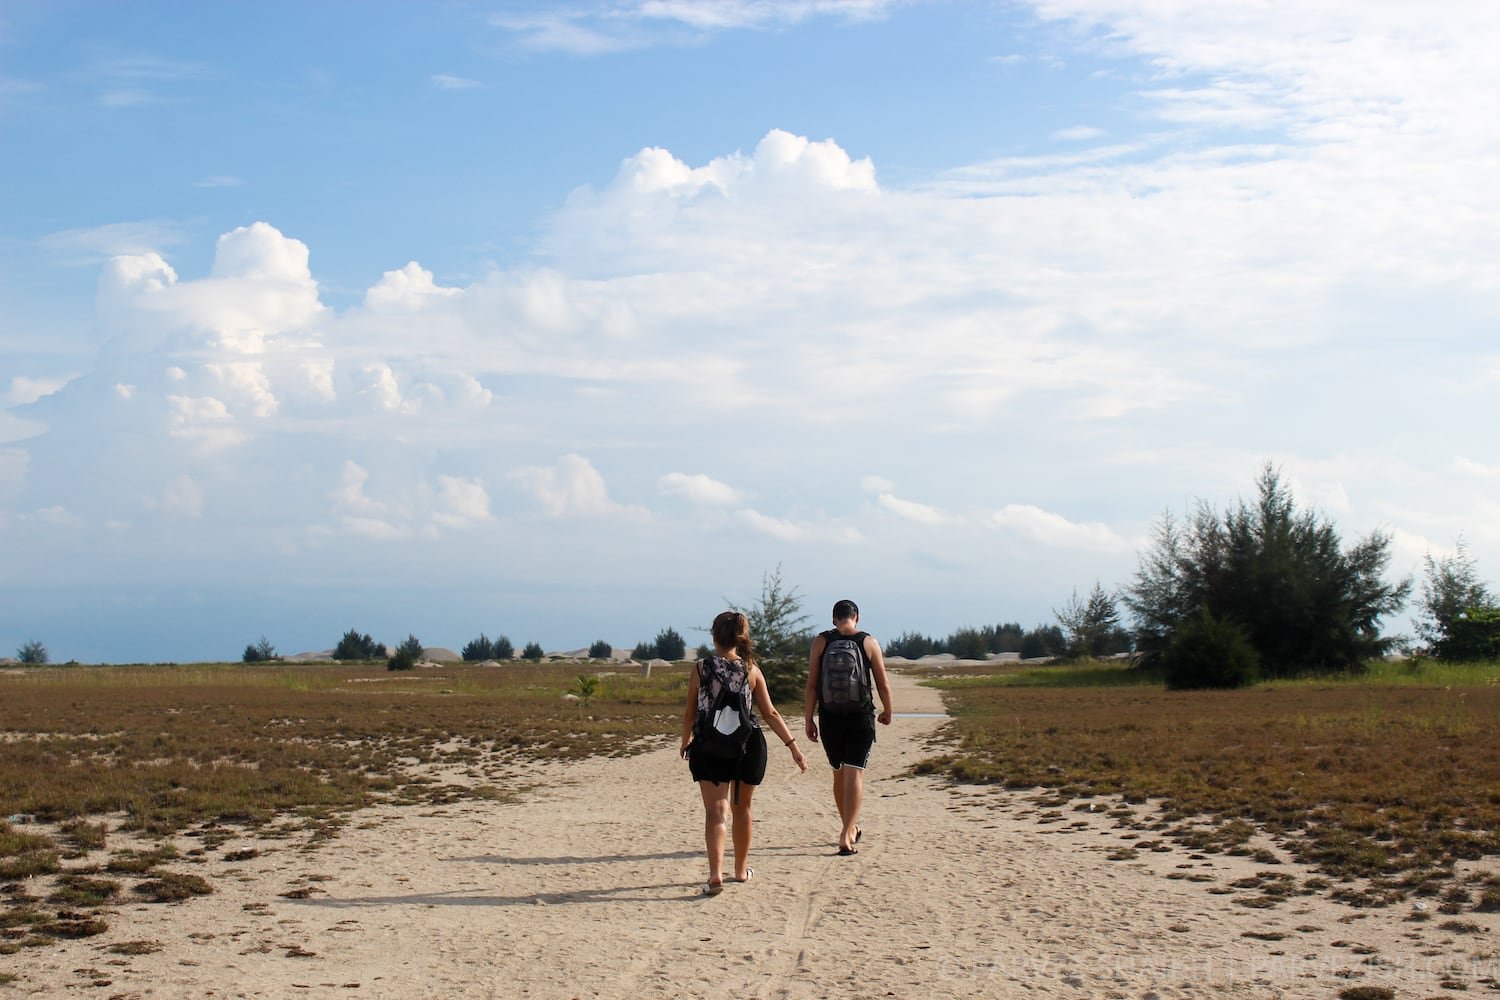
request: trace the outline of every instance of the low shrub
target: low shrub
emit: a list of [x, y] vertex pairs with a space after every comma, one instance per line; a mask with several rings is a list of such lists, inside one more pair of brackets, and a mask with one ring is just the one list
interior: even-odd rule
[[1167, 687], [1173, 689], [1237, 688], [1253, 684], [1259, 675], [1259, 657], [1244, 630], [1232, 622], [1215, 618], [1205, 605], [1194, 618], [1178, 628], [1163, 657], [1162, 667]]
[[134, 891], [152, 902], [175, 902], [201, 895], [207, 895], [213, 893], [213, 888], [206, 880], [199, 876], [183, 873], [166, 871], [157, 873], [155, 877], [139, 883], [134, 887]]

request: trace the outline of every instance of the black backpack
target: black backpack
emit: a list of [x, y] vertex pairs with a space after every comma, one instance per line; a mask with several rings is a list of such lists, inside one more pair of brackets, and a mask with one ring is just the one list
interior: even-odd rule
[[867, 634], [861, 631], [847, 636], [835, 631], [825, 634], [825, 647], [820, 661], [819, 682], [819, 703], [824, 710], [836, 713], [850, 713], [868, 710], [873, 707], [872, 678], [863, 649], [863, 642]]
[[[708, 711], [700, 711], [695, 728], [694, 745], [698, 752], [711, 758], [724, 759], [737, 759], [743, 755], [753, 728], [749, 713], [739, 694], [730, 689], [726, 679], [720, 676], [718, 693]], [[709, 683], [712, 676], [722, 672], [716, 668], [711, 671], [707, 669], [700, 670], [700, 684]], [[701, 661], [703, 668], [713, 663], [712, 659]]]

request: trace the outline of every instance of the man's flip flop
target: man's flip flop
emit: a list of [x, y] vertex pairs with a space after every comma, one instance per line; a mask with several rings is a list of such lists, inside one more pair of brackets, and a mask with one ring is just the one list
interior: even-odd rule
[[859, 843], [862, 837], [862, 828], [856, 828], [856, 835], [854, 839], [854, 843]]
[[839, 856], [851, 856], [858, 853], [857, 849], [850, 847], [840, 847], [837, 852]]
[[753, 867], [747, 868], [747, 874], [743, 879], [739, 878], [735, 878], [735, 881], [742, 883], [750, 881], [754, 875], [754, 871]]
[[704, 886], [703, 894], [709, 896], [714, 896], [722, 893], [724, 886], [722, 882], [717, 884], [710, 882]]

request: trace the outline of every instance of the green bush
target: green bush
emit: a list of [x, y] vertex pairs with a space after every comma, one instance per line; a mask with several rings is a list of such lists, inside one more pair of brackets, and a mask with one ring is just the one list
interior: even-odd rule
[[501, 635], [494, 641], [492, 649], [492, 655], [494, 659], [501, 660], [513, 659], [515, 653], [514, 647], [511, 641], [506, 636]]
[[[1468, 648], [1475, 642], [1474, 612], [1497, 607], [1496, 600], [1479, 576], [1477, 565], [1463, 540], [1459, 538], [1455, 554], [1435, 560], [1429, 553], [1424, 559], [1426, 574], [1414, 623], [1418, 636], [1429, 653], [1441, 660], [1459, 661], [1488, 658]], [[1465, 638], [1459, 641], [1459, 631], [1466, 632]]]
[[372, 660], [387, 657], [387, 651], [383, 644], [376, 643], [370, 635], [361, 633], [352, 629], [345, 633], [336, 646], [332, 656], [336, 660]]
[[262, 635], [258, 642], [247, 645], [241, 660], [246, 663], [256, 663], [273, 661], [278, 658], [274, 645]]
[[388, 669], [394, 671], [412, 670], [423, 656], [424, 648], [419, 639], [410, 633], [407, 638], [398, 646], [396, 651], [388, 661]]
[[472, 640], [463, 646], [461, 650], [461, 658], [466, 662], [476, 662], [491, 659], [493, 655], [493, 643], [482, 633], [477, 639]]
[[1161, 660], [1167, 688], [1175, 689], [1236, 688], [1253, 684], [1259, 676], [1259, 657], [1244, 630], [1232, 622], [1215, 618], [1205, 606], [1197, 614], [1179, 627]]
[[32, 640], [25, 643], [17, 650], [17, 658], [20, 663], [28, 665], [46, 665], [49, 661], [49, 653], [41, 642]]
[[808, 675], [808, 666], [806, 657], [782, 657], [769, 657], [758, 662], [766, 681], [768, 694], [773, 703], [803, 705]]
[[1204, 607], [1241, 625], [1269, 677], [1363, 671], [1368, 662], [1386, 652], [1394, 642], [1380, 635], [1379, 619], [1402, 608], [1412, 585], [1408, 578], [1392, 585], [1383, 577], [1390, 558], [1390, 536], [1377, 531], [1346, 547], [1333, 526], [1315, 513], [1299, 511], [1276, 470], [1267, 464], [1257, 482], [1258, 497], [1220, 514], [1201, 500], [1190, 522], [1181, 527], [1165, 514], [1149, 552], [1142, 555], [1136, 581], [1123, 592], [1136, 623], [1136, 647], [1150, 666], [1175, 642], [1176, 633]]
[[1066, 648], [1066, 642], [1060, 627], [1056, 625], [1039, 625], [1034, 629], [1023, 634], [1019, 651], [1022, 659], [1031, 659], [1063, 655]]
[[543, 649], [539, 643], [533, 641], [526, 644], [522, 655], [524, 659], [535, 661], [539, 661], [543, 658], [545, 654]]
[[1475, 607], [1461, 613], [1450, 623], [1448, 633], [1441, 647], [1441, 658], [1456, 661], [1473, 661], [1500, 660], [1500, 608], [1495, 607], [1485, 608]]
[[888, 642], [883, 649], [886, 655], [911, 659], [916, 659], [937, 651], [938, 643], [931, 638], [919, 633], [911, 632], [904, 632]]
[[609, 659], [613, 653], [613, 648], [609, 643], [601, 639], [596, 641], [590, 646], [588, 655], [592, 659]]
[[680, 661], [686, 657], [686, 646], [684, 638], [671, 627], [667, 627], [657, 634], [653, 644], [657, 657], [670, 661]]

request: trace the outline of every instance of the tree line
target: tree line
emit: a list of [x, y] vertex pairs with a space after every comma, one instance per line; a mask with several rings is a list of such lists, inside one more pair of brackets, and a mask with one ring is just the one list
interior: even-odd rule
[[[1141, 668], [1158, 671], [1172, 687], [1235, 687], [1263, 678], [1362, 671], [1369, 660], [1387, 653], [1398, 640], [1381, 634], [1380, 621], [1404, 608], [1414, 586], [1410, 578], [1389, 583], [1390, 535], [1378, 531], [1345, 545], [1334, 525], [1315, 512], [1300, 510], [1275, 469], [1267, 463], [1256, 480], [1256, 497], [1219, 512], [1200, 499], [1185, 520], [1163, 514], [1133, 579], [1112, 596], [1097, 581], [1085, 599], [1076, 592], [1054, 614], [1057, 622], [1024, 629], [1017, 623], [961, 628], [940, 639], [907, 631], [886, 642], [888, 654], [911, 658], [942, 652], [966, 659], [1013, 652], [1022, 657], [1085, 658], [1131, 653]], [[1453, 556], [1424, 559], [1425, 575], [1414, 621], [1420, 654], [1453, 661], [1500, 659], [1500, 602], [1482, 579], [1462, 538]], [[745, 608], [725, 602], [746, 615], [774, 696], [781, 699], [800, 695], [812, 633], [800, 594], [782, 580], [780, 566], [763, 575], [760, 597]], [[411, 634], [393, 651], [353, 628], [342, 636], [331, 655], [341, 661], [387, 660], [391, 669], [410, 669], [424, 656], [421, 642]], [[632, 650], [633, 659], [683, 660], [687, 654], [686, 640], [669, 626]], [[506, 660], [515, 657], [514, 645], [504, 634], [493, 640], [482, 633], [463, 647], [464, 661]], [[244, 663], [279, 660], [274, 645], [263, 637], [244, 648]], [[33, 639], [17, 650], [17, 659], [30, 666], [49, 663], [46, 647]], [[590, 646], [590, 658], [611, 658], [614, 649], [601, 639]], [[538, 642], [527, 642], [520, 657], [539, 661], [545, 654]], [[1122, 625], [1119, 603], [1130, 613], [1132, 629]]]

